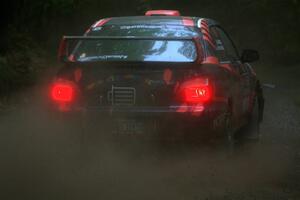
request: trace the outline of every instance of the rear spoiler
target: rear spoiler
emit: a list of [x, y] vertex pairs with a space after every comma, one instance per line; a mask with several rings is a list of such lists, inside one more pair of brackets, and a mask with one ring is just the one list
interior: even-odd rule
[[80, 40], [151, 40], [172, 41], [193, 41], [195, 44], [197, 52], [197, 57], [196, 61], [197, 63], [201, 63], [203, 59], [203, 57], [202, 48], [200, 42], [200, 37], [180, 37], [182, 38], [176, 37], [154, 37], [134, 36], [63, 36], [60, 43], [58, 53], [58, 57], [59, 61], [68, 62], [72, 61], [69, 57], [68, 46], [68, 41]]

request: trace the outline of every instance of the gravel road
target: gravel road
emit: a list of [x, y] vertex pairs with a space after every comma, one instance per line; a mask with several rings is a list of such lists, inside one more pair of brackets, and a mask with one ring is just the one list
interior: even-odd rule
[[232, 199], [247, 200], [266, 199], [300, 199], [300, 110], [295, 105], [291, 96], [300, 90], [295, 89], [283, 90], [285, 89], [265, 89], [266, 103], [265, 119], [262, 128], [263, 137], [259, 143], [245, 142], [234, 155], [230, 156], [226, 153], [204, 144], [189, 146], [179, 144], [168, 148], [159, 148], [151, 144], [136, 144], [128, 148], [115, 143], [102, 141], [100, 145], [92, 145], [88, 154], [83, 155], [71, 133], [58, 132], [53, 124], [48, 118], [40, 104], [29, 103], [10, 109], [2, 111], [0, 115], [0, 199], [56, 200], [61, 199], [161, 199], [223, 200]]

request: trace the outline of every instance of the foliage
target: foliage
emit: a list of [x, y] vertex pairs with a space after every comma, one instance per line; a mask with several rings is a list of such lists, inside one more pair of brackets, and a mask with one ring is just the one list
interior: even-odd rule
[[237, 42], [240, 48], [246, 48], [250, 47], [258, 49], [262, 52], [262, 57], [266, 60], [295, 63], [300, 61], [297, 55], [300, 51], [298, 45], [300, 41], [300, 0], [202, 0], [188, 0], [184, 1], [164, 0], [128, 0], [126, 1], [114, 0], [12, 0], [12, 6], [14, 11], [11, 14], [9, 23], [16, 27], [17, 30], [30, 34], [40, 42], [50, 45], [51, 49], [55, 49], [60, 36], [64, 34], [80, 34], [95, 21], [103, 17], [113, 16], [136, 15], [143, 14], [145, 10], [152, 9], [179, 9], [184, 15], [201, 16], [213, 18], [221, 22], [228, 30]]
[[[6, 6], [1, 6], [0, 11], [2, 15], [0, 23], [2, 27], [0, 31], [1, 36], [0, 41], [0, 93], [5, 92], [5, 88], [16, 87], [27, 83], [31, 76], [37, 69], [33, 61], [38, 51], [37, 45], [55, 54], [60, 37], [65, 34], [76, 35], [82, 34], [92, 23], [101, 18], [113, 16], [142, 15], [146, 10], [153, 9], [178, 9], [184, 15], [207, 17], [215, 19], [221, 22], [233, 38], [237, 43], [239, 49], [248, 48], [258, 49], [261, 53], [264, 62], [291, 64], [299, 63], [300, 43], [300, 0], [188, 0], [183, 1], [165, 0], [72, 0], [10, 0]], [[6, 10], [10, 10], [7, 14]]]
[[10, 30], [11, 35], [7, 39], [7, 49], [5, 53], [0, 58], [0, 95], [7, 94], [20, 88], [26, 87], [34, 82], [37, 70], [36, 58], [40, 56], [40, 51], [35, 44], [36, 43], [29, 38], [31, 37], [19, 33], [14, 30]]

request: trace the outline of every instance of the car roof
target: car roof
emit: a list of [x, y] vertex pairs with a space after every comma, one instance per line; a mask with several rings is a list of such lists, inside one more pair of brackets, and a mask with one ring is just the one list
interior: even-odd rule
[[109, 20], [104, 24], [107, 25], [180, 25], [184, 26], [183, 20], [192, 20], [195, 27], [197, 27], [197, 24], [200, 19], [206, 20], [209, 25], [218, 25], [218, 23], [212, 19], [196, 17], [176, 16], [131, 16], [127, 17], [117, 17], [109, 18]]

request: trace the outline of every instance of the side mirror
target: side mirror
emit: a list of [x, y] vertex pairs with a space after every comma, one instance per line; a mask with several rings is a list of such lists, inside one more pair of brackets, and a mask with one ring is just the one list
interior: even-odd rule
[[244, 63], [249, 62], [249, 63], [253, 62], [258, 61], [260, 57], [258, 51], [249, 49], [245, 49], [247, 50], [243, 50], [241, 60]]

